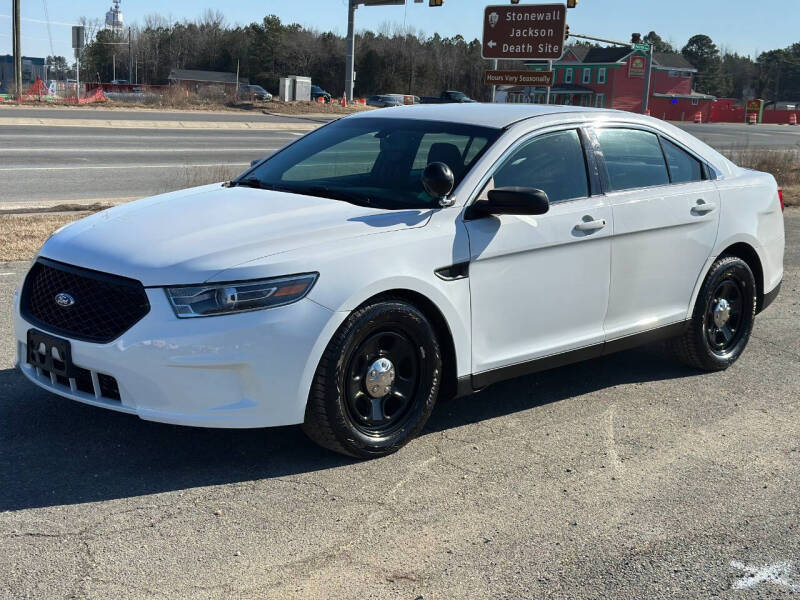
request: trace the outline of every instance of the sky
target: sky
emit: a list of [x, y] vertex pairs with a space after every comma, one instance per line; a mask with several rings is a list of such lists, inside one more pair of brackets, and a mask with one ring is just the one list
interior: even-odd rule
[[[774, 9], [761, 10], [752, 0], [713, 0], [702, 2], [695, 0], [579, 0], [578, 7], [569, 11], [568, 20], [571, 32], [628, 42], [631, 32], [646, 33], [653, 29], [680, 49], [693, 34], [704, 33], [710, 36], [720, 48], [755, 57], [759, 52], [800, 42], [800, 16], [779, 18]], [[169, 3], [155, 0], [122, 0], [121, 6], [126, 24], [142, 22], [145, 15], [161, 14], [175, 21], [194, 20], [207, 9], [222, 10], [229, 24], [244, 24], [261, 20], [265, 14], [275, 14], [285, 22], [295, 22], [310, 28], [344, 34], [347, 26], [347, 0], [233, 0], [225, 8], [199, 0], [173, 0]], [[483, 10], [487, 0], [446, 0], [442, 8], [429, 8], [427, 0], [421, 4], [408, 0], [406, 6], [360, 7], [356, 13], [356, 29], [379, 29], [393, 26], [410, 27], [429, 35], [437, 32], [443, 36], [461, 35], [468, 39], [479, 37]], [[51, 26], [53, 49], [57, 55], [72, 56], [70, 26], [82, 17], [103, 19], [111, 0], [50, 0], [47, 4]], [[23, 0], [22, 5], [22, 51], [25, 56], [45, 57], [51, 53], [43, 0]], [[0, 55], [11, 53], [11, 37], [10, 0], [6, 0], [0, 4]], [[785, 8], [794, 3], [799, 0], [787, 0]], [[496, 0], [493, 4], [507, 4]]]

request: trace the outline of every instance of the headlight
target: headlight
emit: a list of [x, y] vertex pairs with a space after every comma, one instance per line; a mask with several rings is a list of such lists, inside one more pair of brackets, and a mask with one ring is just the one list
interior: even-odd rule
[[176, 315], [180, 318], [200, 317], [251, 311], [286, 305], [300, 300], [310, 291], [318, 277], [317, 272], [285, 277], [229, 283], [165, 288], [166, 293]]

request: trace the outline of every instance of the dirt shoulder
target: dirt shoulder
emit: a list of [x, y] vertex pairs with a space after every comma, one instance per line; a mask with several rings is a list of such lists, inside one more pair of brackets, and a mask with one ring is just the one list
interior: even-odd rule
[[63, 225], [90, 215], [94, 211], [77, 211], [71, 212], [28, 214], [18, 214], [0, 215], [0, 229], [5, 233], [0, 238], [0, 261], [15, 261], [30, 260], [50, 235]]
[[335, 102], [327, 104], [322, 104], [315, 102], [271, 102], [264, 110], [265, 113], [276, 116], [296, 116], [319, 117], [327, 117], [333, 115], [346, 115], [375, 109], [359, 103], [351, 103], [345, 107]]

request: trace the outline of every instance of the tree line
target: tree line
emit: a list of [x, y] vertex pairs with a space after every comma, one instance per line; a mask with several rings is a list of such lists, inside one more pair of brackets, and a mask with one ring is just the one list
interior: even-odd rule
[[[165, 84], [172, 68], [235, 72], [275, 93], [280, 76], [305, 75], [337, 97], [343, 94], [346, 44], [343, 37], [331, 32], [321, 32], [293, 23], [284, 23], [274, 14], [244, 26], [227, 26], [222, 12], [209, 10], [198, 20], [171, 23], [161, 16], [149, 16], [142, 24], [131, 27], [130, 50], [133, 55], [133, 73], [128, 77], [128, 31], [117, 33], [85, 20], [89, 42], [82, 53], [81, 76], [82, 81], [111, 81], [116, 68], [116, 76], [143, 84]], [[383, 93], [410, 93], [418, 95], [438, 95], [443, 89], [458, 89], [479, 100], [489, 99], [489, 87], [483, 84], [483, 73], [491, 64], [480, 57], [480, 40], [467, 40], [460, 35], [451, 37], [427, 36], [413, 29], [385, 26], [380, 32], [362, 31], [356, 37], [356, 68], [355, 95], [362, 96]], [[729, 51], [721, 51], [709, 36], [701, 34], [693, 36], [680, 50], [652, 31], [645, 35], [634, 33], [631, 40], [654, 44], [655, 52], [680, 52], [698, 69], [695, 85], [697, 91], [720, 97], [781, 99], [800, 100], [800, 42], [785, 48], [761, 53], [755, 60]], [[58, 65], [53, 74], [67, 67], [64, 57], [49, 57], [49, 63]], [[501, 68], [516, 68], [513, 62], [504, 65], [501, 60]]]

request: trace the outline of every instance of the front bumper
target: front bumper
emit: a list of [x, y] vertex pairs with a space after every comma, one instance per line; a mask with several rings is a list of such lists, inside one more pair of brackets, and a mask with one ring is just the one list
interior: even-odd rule
[[119, 390], [119, 400], [101, 394], [98, 387], [91, 394], [51, 378], [27, 363], [27, 330], [36, 327], [23, 320], [15, 297], [14, 324], [19, 366], [23, 374], [37, 385], [67, 398], [93, 405], [133, 414], [145, 420], [192, 426], [242, 428], [287, 425], [303, 422], [310, 382], [327, 341], [346, 315], [331, 311], [306, 298], [288, 306], [240, 314], [192, 319], [178, 319], [174, 314], [162, 289], [146, 289], [152, 311], [116, 340], [105, 345], [70, 339], [73, 364], [91, 372], [93, 380], [103, 374], [116, 378]]

